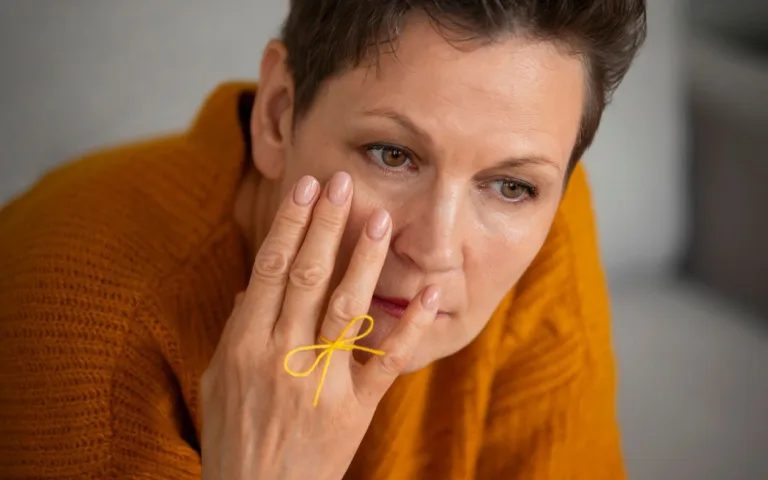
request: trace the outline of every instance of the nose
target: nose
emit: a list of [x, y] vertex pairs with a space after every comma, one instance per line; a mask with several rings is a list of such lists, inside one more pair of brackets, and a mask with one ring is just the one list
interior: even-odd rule
[[464, 245], [471, 226], [462, 221], [464, 200], [460, 187], [439, 183], [432, 189], [415, 193], [404, 206], [402, 212], [394, 220], [395, 231], [392, 246], [394, 253], [407, 260], [425, 273], [434, 273], [447, 272], [461, 268], [464, 261]]

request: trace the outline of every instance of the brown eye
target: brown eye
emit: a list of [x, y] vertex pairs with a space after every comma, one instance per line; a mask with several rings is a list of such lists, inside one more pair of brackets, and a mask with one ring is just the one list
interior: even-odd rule
[[384, 166], [390, 168], [400, 168], [407, 165], [410, 161], [409, 155], [407, 154], [405, 150], [394, 147], [384, 146], [373, 146], [369, 148], [370, 154], [379, 162]]
[[527, 195], [531, 194], [531, 188], [527, 186], [517, 182], [509, 180], [504, 180], [499, 182], [499, 191], [506, 200], [519, 200]]

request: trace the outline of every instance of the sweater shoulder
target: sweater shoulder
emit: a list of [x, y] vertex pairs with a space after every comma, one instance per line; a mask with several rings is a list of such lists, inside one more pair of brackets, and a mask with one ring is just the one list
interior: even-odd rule
[[189, 160], [197, 154], [182, 135], [159, 138], [100, 151], [68, 163], [50, 172], [0, 211], [0, 246], [6, 259], [2, 268], [4, 274], [54, 269], [50, 272], [70, 277], [82, 274], [97, 282], [150, 283], [173, 271], [223, 220], [222, 211], [212, 212], [211, 197], [217, 193], [213, 184], [207, 185], [189, 171], [197, 162]]
[[[165, 281], [187, 273], [187, 265], [206, 255], [205, 251], [217, 237], [232, 237], [231, 215], [223, 215], [230, 192], [220, 192], [211, 175], [207, 183], [186, 169], [195, 164], [190, 158], [197, 155], [182, 136], [170, 136], [93, 153], [54, 170], [0, 211], [0, 324], [9, 337], [67, 338], [76, 343], [85, 338], [98, 340], [95, 344], [105, 344], [104, 353], [117, 354], [125, 333], [134, 328], [137, 309], [151, 299], [164, 295], [163, 305], [174, 305], [181, 294], [162, 287]], [[217, 277], [215, 264], [212, 271], [200, 272], [201, 276]]]

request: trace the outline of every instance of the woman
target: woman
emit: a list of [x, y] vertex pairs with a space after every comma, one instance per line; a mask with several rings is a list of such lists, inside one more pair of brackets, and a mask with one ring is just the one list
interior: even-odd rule
[[645, 6], [642, 0], [563, 1], [353, 0], [294, 0], [280, 40], [269, 43], [262, 56], [259, 85], [227, 84], [212, 93], [189, 132], [97, 153], [52, 173], [0, 212], [2, 363], [0, 469], [6, 478], [428, 478], [621, 478], [623, 474], [615, 415], [614, 380], [607, 304], [584, 173], [577, 163], [595, 135], [603, 109], [645, 37]]

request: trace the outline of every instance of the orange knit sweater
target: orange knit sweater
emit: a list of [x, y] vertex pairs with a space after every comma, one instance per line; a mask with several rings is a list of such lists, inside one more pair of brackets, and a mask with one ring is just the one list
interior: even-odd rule
[[[200, 478], [198, 381], [211, 356], [237, 292], [244, 288], [249, 270], [246, 245], [232, 217], [233, 200], [248, 149], [240, 124], [249, 102], [240, 95], [256, 86], [232, 83], [215, 90], [188, 132], [96, 153], [57, 169], [0, 212], [0, 474], [4, 478], [136, 478], [185, 479]], [[543, 250], [476, 340], [460, 352], [397, 381], [383, 401], [349, 471], [350, 479], [620, 479], [624, 477], [616, 422], [614, 361], [611, 351], [607, 294], [597, 252], [594, 221], [584, 172], [577, 168]]]

